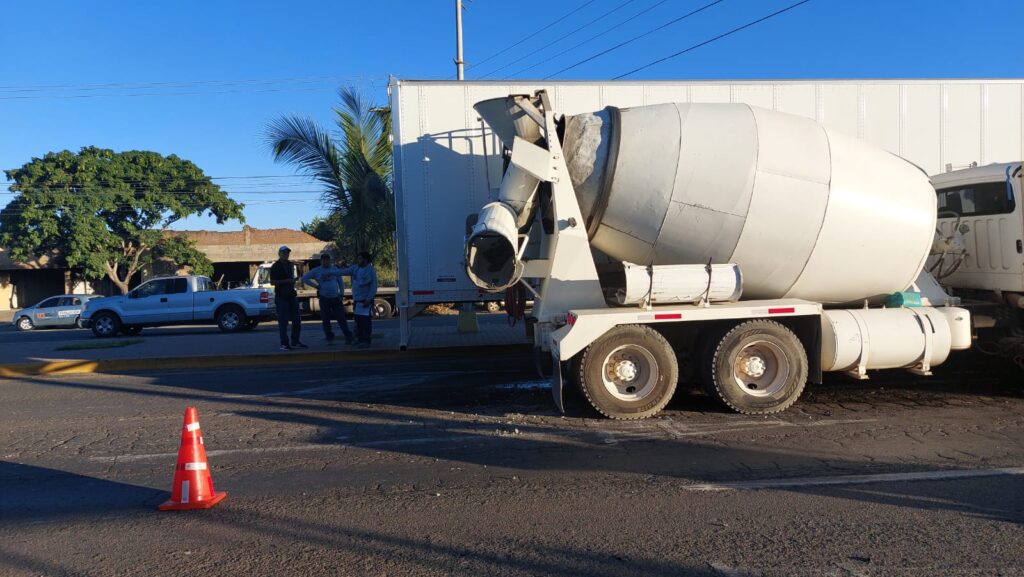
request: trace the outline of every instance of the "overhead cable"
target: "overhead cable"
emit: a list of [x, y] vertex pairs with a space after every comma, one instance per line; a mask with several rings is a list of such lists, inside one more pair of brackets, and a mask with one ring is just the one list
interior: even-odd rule
[[556, 76], [621, 48], [634, 42], [702, 12], [724, 1], [725, 0], [715, 0], [711, 2], [655, 28], [622, 42], [573, 64], [545, 77], [545, 79], [550, 79]]
[[756, 20], [752, 21], [682, 50], [639, 67], [613, 78], [617, 80], [631, 75], [635, 73], [684, 54], [711, 43], [770, 19], [796, 8], [811, 1], [812, 0], [803, 0], [787, 7], [760, 18]]
[[578, 12], [596, 1], [597, 0], [588, 0], [568, 13], [556, 19], [547, 25], [514, 43], [484, 59], [475, 63], [470, 63], [465, 66], [467, 70], [490, 61], [499, 56], [520, 45], [528, 40], [549, 29], [557, 24], [564, 19]]
[[590, 42], [611, 32], [619, 29], [624, 25], [668, 2], [670, 0], [659, 0], [654, 4], [644, 9], [630, 17], [608, 28], [601, 32], [590, 37], [575, 45], [536, 63], [528, 67], [519, 70], [509, 75], [510, 77], [514, 77], [547, 63], [568, 53]]
[[614, 13], [624, 8], [637, 0], [627, 0], [609, 11], [608, 11], [588, 22], [563, 35], [559, 35], [558, 37], [544, 45], [490, 72], [479, 77], [481, 79], [485, 78], [503, 70], [528, 58], [564, 40], [588, 27]]

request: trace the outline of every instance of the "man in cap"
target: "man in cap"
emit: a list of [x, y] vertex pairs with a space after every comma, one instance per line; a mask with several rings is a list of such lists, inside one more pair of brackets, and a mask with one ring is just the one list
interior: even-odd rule
[[321, 256], [321, 265], [307, 272], [302, 278], [302, 283], [316, 287], [319, 302], [324, 334], [328, 345], [332, 345], [335, 337], [334, 333], [331, 328], [332, 321], [336, 319], [339, 327], [345, 338], [346, 344], [353, 344], [353, 336], [347, 324], [346, 313], [342, 297], [344, 284], [341, 269], [333, 266], [331, 254], [324, 252]]
[[[309, 348], [300, 341], [301, 326], [300, 309], [295, 285], [297, 281], [294, 265], [289, 261], [290, 249], [286, 246], [280, 246], [278, 254], [278, 259], [270, 268], [270, 281], [274, 286], [275, 302], [281, 345], [279, 350], [286, 351], [295, 348]], [[288, 325], [290, 321], [292, 325], [289, 340]]]

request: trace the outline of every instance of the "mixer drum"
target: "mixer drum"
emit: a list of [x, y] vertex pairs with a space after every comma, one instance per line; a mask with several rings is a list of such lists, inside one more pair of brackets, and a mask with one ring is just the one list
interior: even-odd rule
[[936, 222], [936, 195], [926, 175], [914, 165], [885, 151], [822, 127], [812, 120], [740, 104], [666, 104], [624, 109], [613, 108], [567, 118], [562, 149], [593, 246], [616, 260], [645, 264], [738, 263], [742, 270], [744, 299], [796, 297], [824, 303], [843, 303], [876, 298], [906, 289], [913, 283], [930, 251]]

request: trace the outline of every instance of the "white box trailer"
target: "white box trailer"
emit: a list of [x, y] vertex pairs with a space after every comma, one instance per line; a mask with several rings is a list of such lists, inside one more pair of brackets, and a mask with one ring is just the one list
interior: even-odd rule
[[484, 205], [496, 199], [504, 170], [501, 143], [472, 108], [481, 100], [546, 90], [556, 111], [568, 115], [597, 111], [607, 106], [626, 107], [666, 103], [742, 103], [813, 119], [827, 128], [859, 138], [912, 161], [929, 174], [980, 164], [1014, 161], [1024, 157], [1024, 79], [925, 80], [667, 81], [616, 82], [540, 81], [422, 81], [394, 80], [388, 85], [394, 130], [399, 293], [397, 301], [401, 320], [401, 347], [410, 343], [409, 320], [428, 303], [467, 302], [501, 298], [481, 291], [467, 278], [463, 262], [468, 219]]

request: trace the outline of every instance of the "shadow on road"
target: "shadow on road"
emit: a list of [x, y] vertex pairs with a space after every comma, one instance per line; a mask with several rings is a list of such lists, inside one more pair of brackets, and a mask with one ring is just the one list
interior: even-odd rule
[[155, 510], [157, 504], [167, 496], [167, 492], [147, 487], [117, 482], [50, 468], [0, 461], [0, 494], [5, 496], [0, 501], [0, 523], [15, 522], [19, 523], [79, 517], [99, 517], [125, 511]]

